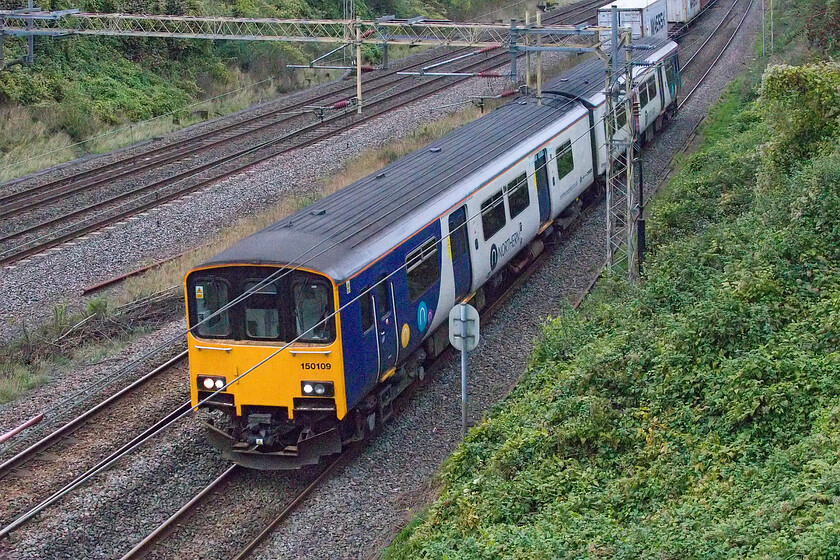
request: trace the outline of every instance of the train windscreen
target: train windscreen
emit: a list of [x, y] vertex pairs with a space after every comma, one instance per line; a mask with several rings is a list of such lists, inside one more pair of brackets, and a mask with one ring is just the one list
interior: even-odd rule
[[325, 277], [302, 271], [290, 271], [267, 267], [226, 267], [195, 271], [187, 279], [189, 322], [194, 335], [201, 338], [213, 338], [283, 342], [329, 343], [335, 339], [335, 327], [332, 285]]

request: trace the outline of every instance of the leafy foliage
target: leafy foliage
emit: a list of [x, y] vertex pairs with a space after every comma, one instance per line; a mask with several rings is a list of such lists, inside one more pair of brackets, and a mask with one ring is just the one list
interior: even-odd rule
[[[755, 109], [732, 89], [717, 110], [704, 147], [689, 160], [651, 216], [658, 250], [649, 261], [647, 283], [635, 289], [609, 277], [579, 313], [566, 313], [548, 326], [522, 381], [508, 399], [494, 410], [442, 467], [440, 498], [385, 551], [388, 558], [827, 558], [840, 556], [840, 153], [837, 129], [826, 125], [831, 138], [799, 133], [798, 125], [825, 107], [811, 101], [809, 88], [774, 90], [767, 86], [781, 73], [793, 81], [813, 79], [820, 72], [827, 93], [840, 84], [831, 64], [804, 68], [793, 78], [791, 69], [770, 70]], [[804, 108], [799, 120], [780, 120], [772, 104]], [[793, 151], [810, 156], [778, 166], [779, 153]], [[773, 146], [760, 146], [773, 129]]]

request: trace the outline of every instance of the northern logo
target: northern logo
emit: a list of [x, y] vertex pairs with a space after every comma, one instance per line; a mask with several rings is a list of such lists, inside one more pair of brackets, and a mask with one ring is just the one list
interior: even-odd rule
[[494, 270], [498, 263], [499, 255], [497, 245], [493, 244], [490, 251], [490, 262], [491, 270]]
[[499, 246], [495, 244], [492, 245], [490, 251], [490, 261], [491, 271], [495, 269], [499, 262], [500, 258], [502, 258], [510, 251], [522, 244], [522, 238], [520, 232], [515, 232]]

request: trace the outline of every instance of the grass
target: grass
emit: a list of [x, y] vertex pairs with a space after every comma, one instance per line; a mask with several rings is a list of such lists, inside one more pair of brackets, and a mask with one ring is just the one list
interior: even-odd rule
[[[194, 103], [183, 108], [146, 120], [131, 124], [105, 125], [101, 123], [92, 131], [90, 136], [80, 139], [71, 136], [61, 128], [55, 115], [63, 110], [57, 103], [31, 109], [17, 104], [0, 110], [0, 182], [8, 181], [85, 155], [104, 153], [149, 139], [160, 137], [185, 127], [213, 118], [242, 110], [275, 97], [293, 87], [288, 81], [270, 79], [260, 80], [236, 68], [230, 71], [235, 89], [225, 89], [217, 85], [207, 92], [208, 100]], [[301, 84], [314, 84], [326, 78], [305, 70], [298, 78]]]

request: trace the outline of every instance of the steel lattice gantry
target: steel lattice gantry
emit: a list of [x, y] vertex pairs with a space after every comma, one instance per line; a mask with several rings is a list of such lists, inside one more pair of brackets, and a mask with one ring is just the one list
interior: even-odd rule
[[[511, 45], [513, 35], [541, 34], [544, 42], [558, 46], [568, 43], [570, 37], [597, 37], [598, 28], [561, 25], [538, 28], [501, 24], [460, 23], [445, 21], [428, 21], [421, 18], [406, 20], [389, 19], [373, 20], [317, 20], [266, 18], [250, 18], [84, 13], [71, 10], [56, 12], [41, 12], [37, 10], [0, 10], [0, 33], [11, 35], [30, 35], [51, 36], [72, 34], [83, 35], [202, 39], [336, 43], [353, 43], [358, 41], [364, 44], [380, 44], [384, 43], [435, 46], [487, 47]], [[594, 40], [586, 44], [568, 45], [568, 50], [591, 49]]]

